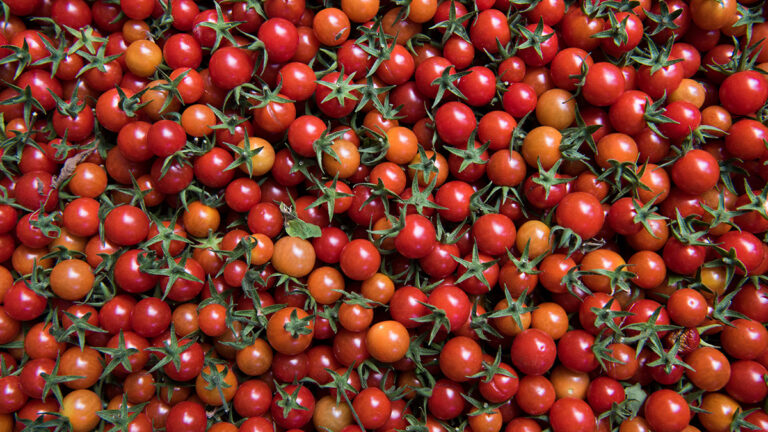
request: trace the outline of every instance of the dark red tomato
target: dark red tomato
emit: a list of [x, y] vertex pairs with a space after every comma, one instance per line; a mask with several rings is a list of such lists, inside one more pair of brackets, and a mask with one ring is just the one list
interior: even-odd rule
[[[670, 322], [666, 308], [656, 301], [648, 299], [640, 299], [631, 303], [627, 309], [632, 315], [626, 317], [622, 324], [624, 327], [638, 324], [647, 323], [654, 314], [656, 315], [655, 321], [656, 325], [668, 325]], [[637, 335], [639, 332], [633, 329], [625, 329], [627, 335]], [[659, 331], [659, 336], [662, 337], [669, 331]]]
[[671, 390], [663, 389], [652, 393], [648, 397], [645, 402], [644, 410], [645, 418], [654, 431], [663, 432], [680, 432], [688, 425], [691, 415], [688, 403], [681, 395]]
[[115, 262], [114, 273], [115, 283], [124, 290], [130, 293], [142, 293], [154, 288], [158, 280], [158, 276], [149, 274], [141, 270], [139, 260], [139, 256], [145, 253], [137, 249], [127, 251], [119, 256]]
[[739, 71], [727, 77], [720, 85], [719, 92], [719, 96], [722, 106], [734, 115], [748, 115], [753, 113], [762, 107], [768, 98], [768, 84], [763, 76], [759, 73], [755, 71]]
[[272, 398], [272, 391], [267, 383], [260, 379], [251, 379], [239, 385], [237, 390], [233, 399], [233, 404], [236, 412], [244, 417], [255, 417], [264, 415], [269, 409]]
[[443, 219], [453, 222], [458, 222], [467, 218], [470, 213], [470, 200], [475, 191], [468, 183], [461, 181], [449, 181], [442, 185], [437, 191], [435, 195], [435, 201], [441, 208], [437, 211]]
[[104, 229], [106, 238], [114, 244], [124, 246], [135, 245], [146, 239], [149, 229], [149, 220], [147, 216], [140, 208], [130, 205], [124, 205], [115, 208], [108, 213], [104, 221]]
[[583, 330], [572, 330], [567, 332], [558, 340], [557, 349], [557, 354], [558, 358], [563, 365], [574, 371], [586, 373], [595, 370], [599, 365], [596, 357], [592, 349], [595, 339], [591, 334]]
[[596, 417], [592, 409], [588, 403], [581, 399], [570, 397], [565, 397], [556, 401], [549, 410], [549, 419], [551, 426], [553, 432], [591, 432], [595, 430]]
[[560, 28], [565, 45], [582, 49], [589, 52], [592, 51], [600, 45], [600, 39], [591, 36], [603, 30], [604, 19], [598, 17], [592, 18], [583, 12], [581, 7], [569, 7], [567, 12], [560, 23]]
[[495, 95], [496, 91], [496, 81], [495, 76], [489, 68], [482, 66], [474, 66], [468, 70], [468, 74], [460, 78], [457, 87], [462, 94], [466, 96], [466, 103], [472, 106], [485, 106], [489, 104], [491, 100]]
[[167, 416], [165, 427], [167, 432], [204, 432], [207, 427], [207, 416], [205, 410], [201, 404], [189, 401], [182, 401], [172, 406]]
[[428, 314], [429, 310], [424, 304], [428, 303], [428, 298], [426, 294], [417, 288], [412, 286], [404, 286], [395, 290], [390, 302], [390, 313], [392, 318], [408, 328], [416, 328], [422, 324], [412, 320], [418, 318]]
[[11, 414], [17, 411], [23, 407], [27, 401], [28, 397], [24, 392], [22, 387], [21, 378], [18, 376], [11, 375], [0, 378], [0, 395], [3, 395], [0, 399], [0, 414]]
[[514, 244], [516, 236], [516, 229], [513, 221], [506, 216], [501, 214], [489, 213], [477, 218], [472, 226], [472, 235], [481, 253], [496, 256], [506, 253]]
[[51, 77], [50, 73], [44, 71], [39, 69], [33, 69], [21, 74], [15, 82], [16, 85], [23, 90], [29, 88], [32, 96], [37, 100], [44, 110], [49, 111], [53, 110], [56, 106], [56, 100], [52, 95], [63, 98], [63, 92], [61, 84], [58, 79]]
[[162, 158], [169, 156], [184, 148], [186, 144], [186, 134], [184, 129], [179, 123], [169, 120], [161, 120], [152, 124], [147, 134], [147, 143], [153, 154]]
[[[602, 49], [608, 54], [615, 57], [619, 57], [623, 54], [632, 50], [641, 42], [643, 35], [643, 25], [640, 17], [633, 13], [625, 12], [620, 12], [615, 14], [615, 18], [621, 25], [621, 31], [614, 27], [612, 31], [619, 31], [624, 37], [618, 36], [621, 43], [617, 44], [613, 37], [607, 37], [599, 39]], [[602, 30], [612, 30], [612, 23], [607, 18], [604, 22]]]
[[132, 296], [124, 295], [118, 295], [107, 301], [100, 309], [98, 318], [100, 327], [111, 334], [116, 334], [121, 331], [129, 331], [132, 329], [131, 324], [131, 317], [136, 301]]
[[[234, 47], [223, 47], [215, 51], [211, 56], [209, 63], [209, 71], [211, 80], [216, 86], [226, 90], [232, 89], [249, 81], [253, 73], [254, 65], [252, 56], [246, 51], [242, 49]], [[270, 57], [270, 60], [275, 60]]]
[[284, 63], [291, 59], [296, 52], [298, 45], [298, 33], [295, 25], [286, 19], [280, 18], [270, 18], [261, 25], [258, 30], [258, 39], [264, 42], [269, 60], [274, 63]]
[[[123, 126], [129, 122], [130, 118], [122, 108], [122, 97], [115, 87], [99, 95], [96, 105], [96, 118], [103, 127], [110, 131], [117, 133]], [[129, 98], [134, 96], [134, 91], [127, 89], [122, 89], [125, 97]]]
[[662, 254], [665, 263], [669, 270], [684, 275], [692, 275], [704, 264], [706, 257], [706, 249], [702, 246], [684, 244], [672, 236], [665, 244]]
[[[467, 254], [462, 259], [468, 263], [483, 264], [485, 269], [482, 272], [483, 279], [474, 275], [467, 278], [458, 283], [459, 287], [464, 290], [467, 294], [474, 295], [478, 295], [486, 293], [492, 289], [497, 284], [499, 276], [499, 265], [493, 257], [487, 254], [479, 253], [475, 259], [471, 254]], [[468, 272], [469, 268], [464, 263], [459, 263], [457, 275], [460, 279]]]
[[400, 254], [411, 259], [419, 259], [425, 257], [430, 253], [436, 242], [436, 236], [435, 229], [431, 221], [427, 218], [418, 214], [410, 214], [405, 217], [403, 227], [394, 239], [394, 243], [395, 247]]
[[[195, 178], [206, 186], [213, 188], [221, 188], [229, 185], [235, 175], [235, 170], [229, 169], [230, 165], [234, 162], [234, 158], [230, 152], [219, 147], [214, 147], [211, 150], [197, 158], [193, 164]], [[259, 188], [258, 198], [254, 197], [256, 202], [260, 201], [261, 196]], [[250, 210], [250, 206], [248, 209], [240, 211]]]
[[[730, 231], [718, 238], [718, 246], [727, 251], [734, 250], [736, 254], [736, 258], [743, 264], [747, 274], [752, 274], [760, 265], [764, 258], [764, 250], [760, 240], [754, 235], [748, 232]], [[738, 273], [742, 273], [742, 269], [737, 269]]]
[[757, 358], [768, 346], [768, 332], [762, 324], [751, 320], [743, 319], [735, 319], [729, 326], [725, 326], [721, 335], [721, 343], [725, 351], [731, 356], [737, 359], [744, 360], [751, 360]]
[[43, 171], [33, 171], [24, 174], [17, 179], [15, 186], [15, 196], [17, 203], [30, 210], [39, 210], [42, 206], [45, 211], [52, 211], [57, 207], [58, 199], [58, 190], [53, 187], [53, 177], [50, 173]]
[[462, 396], [464, 389], [460, 384], [445, 378], [441, 378], [434, 385], [431, 396], [427, 399], [427, 407], [430, 413], [436, 418], [440, 420], [450, 420], [459, 416], [464, 410], [466, 406], [466, 402]]
[[[621, 304], [608, 294], [600, 292], [596, 292], [591, 295], [586, 297], [579, 307], [579, 321], [583, 329], [594, 335], [599, 334], [602, 330], [612, 331], [606, 327], [606, 323], [602, 323], [597, 326], [595, 324], [599, 314], [604, 314], [603, 310], [616, 312], [621, 310]], [[616, 317], [613, 322], [618, 326], [621, 321], [621, 317]]]
[[28, 321], [39, 317], [44, 311], [47, 304], [47, 299], [41, 295], [30, 289], [24, 281], [18, 281], [4, 294], [3, 301], [5, 311], [10, 318], [17, 321]]
[[625, 90], [625, 82], [624, 77], [620, 69], [616, 66], [607, 62], [599, 62], [592, 65], [587, 72], [582, 90], [583, 97], [591, 104], [597, 106], [608, 106], [616, 102]]
[[[163, 371], [172, 379], [179, 382], [190, 381], [199, 375], [204, 366], [204, 358], [205, 354], [202, 347], [196, 342], [186, 339], [180, 339], [177, 344], [183, 348], [178, 358], [178, 366], [173, 362], [168, 363], [163, 367]], [[166, 346], [170, 345], [170, 340], [167, 336], [163, 336], [160, 343], [155, 343], [155, 345]]]
[[539, 329], [531, 328], [522, 332], [515, 337], [512, 343], [511, 349], [512, 361], [516, 369], [527, 375], [541, 375], [548, 371], [553, 365], [557, 355], [557, 351], [556, 346], [550, 335]]
[[549, 411], [556, 399], [556, 394], [554, 386], [546, 377], [538, 375], [529, 375], [521, 378], [518, 391], [515, 397], [518, 407], [524, 412], [530, 415], [541, 415]]
[[678, 87], [683, 78], [683, 69], [678, 62], [655, 71], [649, 66], [643, 65], [638, 68], [636, 80], [638, 88], [646, 93], [655, 100], [662, 98], [666, 92], [668, 96]]
[[436, 129], [441, 139], [451, 146], [466, 146], [471, 134], [477, 126], [477, 121], [471, 109], [466, 105], [460, 102], [449, 102], [440, 106], [435, 115], [435, 123]]
[[473, 375], [477, 374], [482, 369], [482, 350], [479, 344], [472, 339], [464, 336], [458, 336], [448, 340], [441, 350], [439, 357], [439, 362], [440, 368], [444, 376], [453, 381], [458, 382], [462, 382], [466, 381]]
[[357, 414], [362, 424], [365, 429], [376, 429], [382, 427], [390, 417], [392, 408], [391, 403], [388, 397], [381, 389], [374, 387], [370, 387], [363, 390], [355, 396], [352, 402], [352, 407]]
[[[518, 50], [517, 54], [528, 66], [543, 66], [549, 64], [554, 58], [558, 51], [559, 45], [559, 39], [554, 30], [549, 25], [538, 23], [540, 24], [529, 24], [525, 27], [526, 31], [523, 35], [522, 44], [526, 44], [524, 48]], [[530, 40], [527, 34], [537, 35], [538, 41]], [[538, 30], [538, 25], [542, 25], [542, 29]], [[534, 46], [538, 43], [538, 47]]]
[[163, 57], [167, 64], [174, 69], [183, 68], [188, 68], [197, 69], [200, 65], [202, 61], [202, 49], [199, 42], [191, 35], [186, 33], [177, 33], [170, 36], [163, 46]]
[[675, 291], [670, 295], [667, 301], [667, 308], [671, 320], [680, 325], [691, 328], [696, 327], [702, 323], [706, 317], [708, 308], [704, 296], [696, 290], [689, 288], [683, 288]]
[[379, 269], [381, 262], [381, 257], [377, 248], [369, 241], [365, 239], [355, 239], [345, 245], [340, 254], [340, 265], [345, 275], [350, 278], [356, 280], [364, 280], [369, 278], [375, 274]]
[[470, 39], [474, 47], [480, 51], [484, 50], [492, 54], [498, 53], [499, 46], [505, 47], [512, 38], [505, 14], [498, 9], [488, 9], [479, 13], [472, 23], [470, 30]]
[[593, 237], [599, 233], [603, 226], [605, 215], [601, 203], [594, 195], [584, 192], [571, 192], [563, 197], [558, 206], [556, 212], [556, 219], [558, 224], [564, 227], [571, 229], [583, 239], [588, 239]]
[[171, 285], [169, 276], [161, 276], [160, 284], [169, 299], [176, 301], [188, 301], [199, 295], [205, 284], [205, 273], [200, 263], [192, 258], [185, 259], [182, 265], [182, 258], [180, 257], [174, 260], [189, 278], [177, 278]]
[[167, 329], [171, 322], [171, 310], [169, 305], [164, 301], [158, 298], [152, 297], [141, 299], [135, 306], [131, 319], [133, 330], [138, 334], [146, 338], [152, 338], [160, 335]]
[[764, 377], [768, 372], [764, 366], [756, 361], [746, 360], [742, 360], [731, 363], [731, 375], [725, 389], [733, 398], [742, 403], [753, 404], [764, 400], [768, 394], [768, 387], [765, 382]]
[[600, 376], [591, 381], [587, 390], [587, 400], [595, 412], [602, 413], [611, 409], [614, 403], [622, 403], [626, 398], [625, 389], [620, 382], [610, 377]]
[[348, 115], [352, 113], [361, 97], [357, 90], [353, 90], [341, 95], [332, 95], [333, 89], [343, 84], [346, 80], [350, 79], [348, 75], [337, 72], [331, 72], [323, 77], [317, 87], [315, 93], [315, 101], [322, 113], [331, 118], [340, 118]]
[[687, 152], [673, 164], [670, 174], [674, 184], [688, 194], [699, 195], [716, 186], [720, 178], [720, 167], [717, 160], [709, 153], [703, 150], [698, 149], [694, 149]]
[[701, 122], [701, 114], [698, 108], [694, 105], [686, 101], [673, 101], [666, 106], [664, 115], [674, 122], [659, 124], [659, 131], [667, 138], [671, 140], [680, 140], [686, 137], [695, 131], [699, 126]]
[[[283, 66], [279, 72], [278, 83], [282, 85], [280, 92], [290, 99], [298, 102], [308, 99], [314, 92], [316, 88], [315, 77], [314, 73], [310, 67], [303, 63], [297, 62], [292, 62]], [[347, 73], [351, 73], [350, 69], [346, 69]]]
[[447, 331], [454, 331], [460, 328], [467, 320], [471, 311], [472, 306], [466, 293], [454, 285], [440, 285], [429, 293], [429, 304], [444, 312], [449, 325]]
[[275, 423], [280, 427], [288, 429], [295, 428], [300, 428], [305, 425], [311, 420], [315, 405], [315, 399], [310, 390], [304, 386], [288, 385], [283, 388], [283, 392], [293, 398], [294, 393], [297, 393], [292, 403], [299, 405], [302, 409], [291, 409], [286, 411], [282, 407], [284, 398], [280, 392], [273, 397], [270, 407], [270, 412]]
[[765, 147], [763, 143], [768, 137], [768, 127], [754, 120], [748, 119], [743, 119], [734, 123], [728, 131], [725, 141], [726, 148], [730, 154], [743, 160], [755, 159], [764, 155], [766, 151]]
[[768, 322], [768, 289], [763, 285], [756, 286], [750, 283], [746, 283], [739, 291], [733, 299], [731, 306], [733, 309], [743, 314], [749, 318], [758, 322], [764, 323]]
[[645, 117], [646, 108], [652, 101], [650, 97], [644, 92], [637, 90], [629, 90], [622, 93], [616, 101], [610, 106], [609, 115], [611, 126], [618, 132], [634, 136], [642, 132], [647, 126], [647, 121]]

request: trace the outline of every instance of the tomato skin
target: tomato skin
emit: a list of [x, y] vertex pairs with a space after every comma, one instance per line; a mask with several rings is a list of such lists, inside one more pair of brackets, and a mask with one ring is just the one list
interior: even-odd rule
[[511, 34], [506, 24], [506, 18], [501, 11], [494, 9], [488, 9], [479, 13], [472, 23], [470, 30], [470, 39], [474, 47], [479, 50], [485, 50], [493, 54], [498, 52], [497, 40], [501, 46], [505, 46], [511, 40]]
[[12, 319], [18, 321], [28, 321], [39, 317], [45, 309], [47, 301], [44, 297], [31, 290], [23, 281], [19, 281], [12, 286], [5, 294], [3, 301], [6, 314]]
[[2, 395], [2, 403], [0, 403], [0, 414], [11, 414], [17, 411], [23, 407], [27, 401], [28, 397], [23, 391], [21, 380], [18, 376], [6, 376], [1, 378], [0, 379], [0, 395]]
[[610, 63], [604, 62], [599, 62], [592, 65], [588, 70], [582, 90], [585, 98], [589, 103], [595, 106], [609, 106], [616, 102], [624, 91], [625, 82], [624, 77], [618, 67]]
[[434, 385], [432, 394], [427, 401], [427, 406], [430, 413], [436, 418], [440, 420], [449, 420], [458, 417], [464, 410], [466, 406], [466, 402], [462, 396], [463, 388], [460, 384], [445, 378], [441, 378]]
[[436, 242], [436, 236], [434, 227], [431, 221], [427, 218], [418, 214], [410, 214], [405, 217], [403, 229], [395, 237], [394, 244], [399, 253], [408, 258], [415, 259], [419, 259], [426, 256], [430, 253]]
[[283, 398], [278, 395], [274, 396], [270, 407], [270, 412], [275, 423], [279, 426], [287, 429], [296, 428], [300, 428], [310, 421], [315, 407], [315, 399], [310, 390], [303, 386], [288, 385], [283, 389], [287, 394], [292, 395], [298, 388], [296, 402], [307, 410], [300, 410], [294, 409], [289, 411], [286, 415], [278, 404]]
[[655, 392], [649, 395], [645, 403], [644, 413], [647, 421], [655, 431], [664, 432], [678, 432], [684, 429], [688, 424], [691, 416], [687, 401], [679, 394], [671, 390], [662, 389]]
[[466, 105], [460, 102], [449, 102], [440, 106], [435, 115], [435, 124], [439, 135], [448, 145], [455, 146], [466, 146], [470, 135], [477, 125], [477, 121], [471, 109]]
[[557, 351], [555, 343], [549, 335], [541, 330], [537, 329], [527, 329], [516, 336], [512, 343], [511, 350], [512, 360], [516, 369], [527, 375], [542, 375], [552, 367], [557, 355]]
[[721, 343], [726, 353], [735, 358], [741, 360], [751, 360], [756, 358], [768, 348], [768, 332], [762, 324], [751, 320], [743, 319], [738, 319], [731, 322], [733, 326], [726, 326], [721, 335]]
[[288, 332], [286, 326], [290, 321], [292, 315], [295, 314], [298, 319], [306, 319], [309, 315], [303, 310], [293, 307], [289, 307], [276, 312], [269, 320], [267, 328], [267, 338], [273, 349], [283, 354], [290, 355], [294, 355], [304, 351], [311, 343], [314, 331], [314, 324], [310, 320], [306, 326], [308, 333], [298, 334], [296, 338]]
[[363, 239], [355, 239], [346, 244], [343, 248], [340, 255], [340, 263], [342, 270], [347, 277], [356, 280], [364, 280], [373, 276], [379, 269], [381, 262], [381, 255], [374, 245], [370, 241]]
[[180, 432], [184, 431], [199, 432], [204, 432], [206, 429], [207, 418], [203, 406], [198, 403], [188, 401], [184, 401], [172, 406], [169, 412], [165, 427], [168, 432]]
[[720, 177], [720, 168], [717, 162], [713, 156], [705, 151], [697, 149], [688, 152], [675, 162], [670, 173], [674, 183], [685, 192], [694, 195], [699, 195], [712, 188], [716, 185]]
[[585, 240], [593, 237], [599, 233], [603, 226], [605, 215], [602, 207], [598, 199], [591, 194], [584, 192], [571, 192], [563, 197], [558, 206], [556, 213], [556, 217], [558, 224], [571, 229]]
[[706, 391], [717, 391], [726, 386], [731, 374], [731, 369], [730, 364], [726, 356], [717, 349], [709, 347], [701, 347], [696, 349], [685, 357], [684, 361], [691, 366], [694, 371], [686, 370], [686, 375], [691, 381], [695, 385], [699, 388]]
[[747, 360], [742, 360], [731, 363], [731, 376], [725, 389], [728, 394], [739, 402], [748, 404], [757, 403], [765, 399], [768, 394], [768, 387], [763, 378], [766, 373], [766, 368], [761, 364], [755, 361]]
[[549, 420], [552, 426], [553, 432], [591, 432], [595, 430], [595, 425], [596, 419], [591, 407], [584, 400], [568, 397], [557, 400], [552, 406], [549, 413]]

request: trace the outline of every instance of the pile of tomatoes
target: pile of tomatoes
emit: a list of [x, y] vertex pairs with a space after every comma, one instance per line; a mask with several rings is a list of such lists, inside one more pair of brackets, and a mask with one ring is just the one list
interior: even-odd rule
[[762, 0], [337, 0], [3, 0], [0, 18], [0, 155], [0, 431], [39, 431], [394, 432], [731, 432], [768, 431], [768, 243], [768, 8]]

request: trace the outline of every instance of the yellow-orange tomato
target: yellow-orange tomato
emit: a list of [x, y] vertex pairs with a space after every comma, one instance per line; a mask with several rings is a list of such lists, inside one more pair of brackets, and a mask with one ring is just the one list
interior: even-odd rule
[[152, 41], [148, 40], [138, 40], [131, 43], [126, 50], [124, 54], [126, 64], [130, 72], [140, 77], [147, 77], [153, 75], [163, 59], [162, 51], [159, 46]]
[[521, 153], [527, 164], [532, 167], [538, 167], [539, 162], [543, 169], [549, 170], [560, 159], [561, 155], [559, 148], [562, 138], [561, 133], [553, 127], [549, 126], [539, 126], [530, 131], [524, 139], [521, 149]]
[[550, 228], [542, 222], [537, 220], [532, 220], [524, 223], [519, 227], [515, 241], [515, 245], [518, 252], [522, 253], [527, 244], [528, 252], [530, 257], [537, 257], [545, 253], [549, 252], [550, 246], [549, 238], [550, 236]]
[[312, 418], [313, 423], [317, 431], [338, 432], [352, 424], [354, 420], [350, 406], [344, 401], [337, 403], [336, 398], [330, 395], [326, 395], [316, 402]]
[[379, 322], [370, 327], [366, 334], [366, 344], [368, 351], [374, 359], [384, 362], [395, 362], [403, 358], [407, 352], [410, 342], [410, 337], [407, 330], [399, 321], [390, 320]]
[[182, 114], [181, 119], [181, 124], [187, 134], [194, 137], [201, 137], [209, 135], [212, 131], [211, 126], [216, 125], [217, 120], [213, 111], [205, 105], [199, 104], [194, 104], [186, 108]]
[[261, 375], [270, 370], [273, 358], [273, 353], [271, 348], [265, 340], [256, 338], [252, 344], [237, 352], [236, 358], [236, 362], [239, 370], [244, 373], [251, 376], [256, 376]]
[[255, 137], [248, 137], [248, 147], [243, 139], [237, 145], [243, 153], [242, 157], [246, 159], [240, 166], [241, 171], [251, 176], [262, 176], [270, 171], [275, 161], [275, 152], [273, 146], [267, 141], [261, 138]]
[[71, 392], [64, 397], [59, 411], [63, 416], [69, 420], [73, 432], [87, 432], [93, 430], [99, 424], [100, 418], [96, 413], [102, 409], [102, 402], [100, 397], [93, 391], [84, 389], [80, 389]]
[[412, 160], [417, 155], [418, 149], [418, 140], [416, 134], [410, 129], [400, 126], [396, 126], [386, 131], [386, 135], [389, 143], [389, 146], [386, 153], [386, 157], [388, 161], [398, 164], [405, 164]]
[[[196, 395], [206, 404], [217, 406], [223, 405], [224, 401], [231, 401], [237, 391], [238, 383], [232, 368], [221, 364], [215, 364], [216, 372], [209, 366], [204, 367], [200, 374], [197, 378], [195, 384]], [[212, 383], [218, 383], [218, 377], [215, 382], [212, 377], [217, 373], [221, 378], [224, 384], [211, 386]]]
[[310, 242], [298, 237], [287, 236], [279, 239], [274, 245], [272, 264], [278, 272], [294, 277], [302, 277], [308, 275], [314, 267], [316, 257], [314, 249]]
[[69, 259], [60, 262], [55, 265], [50, 275], [50, 283], [52, 291], [60, 298], [67, 300], [79, 300], [85, 297], [89, 293], [92, 288], [95, 278], [91, 268], [87, 262], [77, 259]]
[[331, 146], [328, 152], [324, 152], [322, 158], [322, 165], [325, 172], [331, 176], [337, 176], [342, 179], [350, 177], [356, 172], [360, 162], [360, 154], [356, 145], [351, 141], [344, 139], [337, 139]]
[[585, 399], [590, 381], [589, 375], [585, 373], [573, 371], [561, 365], [557, 365], [552, 371], [550, 376], [550, 380], [554, 386], [557, 399], [568, 397], [581, 399]]
[[361, 289], [361, 294], [366, 298], [370, 300], [384, 304], [388, 304], [394, 294], [395, 288], [393, 281], [386, 275], [382, 273], [376, 273], [375, 275], [362, 282]]
[[340, 271], [331, 266], [325, 266], [314, 269], [309, 275], [307, 281], [307, 287], [312, 298], [319, 304], [333, 304], [341, 298], [345, 285], [344, 278]]
[[197, 201], [188, 204], [185, 212], [183, 213], [182, 218], [185, 230], [191, 235], [197, 237], [206, 237], [210, 231], [216, 231], [221, 221], [219, 212], [214, 208]]
[[93, 163], [87, 162], [83, 162], [78, 165], [68, 184], [69, 190], [74, 194], [82, 197], [95, 198], [102, 194], [106, 188], [108, 179], [106, 171], [101, 167]]

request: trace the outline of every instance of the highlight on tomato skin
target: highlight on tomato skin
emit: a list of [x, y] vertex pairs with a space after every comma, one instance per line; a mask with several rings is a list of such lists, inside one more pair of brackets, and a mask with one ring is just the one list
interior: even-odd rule
[[80, 431], [350, 432], [410, 430], [492, 432], [727, 432], [767, 429], [768, 309], [768, 7], [759, 0], [514, 0], [335, 0], [3, 0], [0, 22], [0, 362], [0, 432], [45, 429]]

